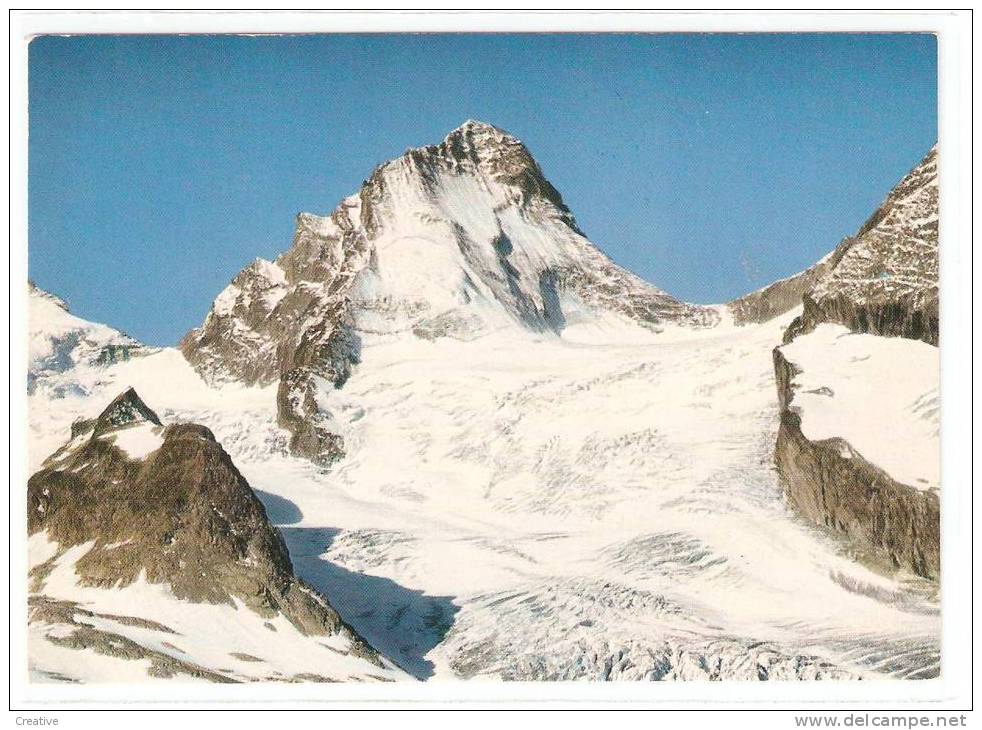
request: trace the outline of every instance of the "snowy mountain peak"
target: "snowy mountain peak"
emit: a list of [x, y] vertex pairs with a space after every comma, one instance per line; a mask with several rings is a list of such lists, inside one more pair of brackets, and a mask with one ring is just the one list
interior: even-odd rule
[[61, 309], [67, 313], [69, 310], [69, 306], [64, 300], [49, 292], [39, 287], [33, 281], [28, 280], [29, 297], [33, 298], [37, 298], [48, 302]]
[[473, 120], [467, 120], [464, 124], [450, 132], [438, 147], [442, 147], [454, 153], [467, 152], [473, 153], [479, 160], [482, 154], [486, 156], [495, 153], [500, 153], [520, 148], [528, 153], [523, 143], [517, 138], [500, 128], [484, 122]]
[[557, 208], [571, 226], [575, 227], [575, 223], [559, 192], [546, 179], [541, 169], [525, 145], [517, 138], [502, 129], [481, 121], [467, 120], [464, 124], [449, 133], [440, 144], [411, 149], [394, 164], [407, 165], [428, 180], [441, 171], [447, 171], [459, 174], [472, 174], [482, 178], [490, 185], [498, 184], [510, 188], [519, 202], [526, 202], [534, 198], [540, 198]]
[[448, 137], [458, 133], [477, 131], [481, 132], [490, 131], [504, 133], [503, 130], [491, 124], [471, 118], [469, 118], [458, 127], [449, 133]]
[[273, 263], [253, 262], [217, 298], [203, 325], [186, 336], [180, 347], [189, 361], [210, 384], [232, 381], [265, 385], [279, 380], [280, 424], [294, 432], [293, 448], [336, 458], [339, 439], [318, 405], [321, 381], [340, 388], [363, 356], [364, 346], [381, 339], [474, 340], [499, 331], [532, 338], [559, 337], [595, 342], [621, 338], [625, 332], [660, 332], [666, 325], [705, 326], [719, 322], [718, 310], [682, 303], [610, 261], [577, 227], [557, 190], [551, 185], [526, 147], [516, 138], [492, 125], [469, 120], [438, 144], [409, 150], [402, 156], [377, 168], [357, 193], [344, 199], [329, 216], [299, 214], [292, 246]]
[[134, 388], [130, 387], [115, 398], [96, 418], [76, 420], [72, 425], [71, 432], [72, 439], [85, 434], [92, 434], [95, 438], [140, 426], [144, 426], [155, 434], [163, 425], [157, 414], [144, 403]]
[[87, 393], [99, 379], [99, 373], [107, 366], [147, 354], [153, 351], [124, 333], [105, 325], [88, 321], [71, 314], [65, 301], [29, 282], [29, 346], [28, 393], [46, 390], [54, 397]]

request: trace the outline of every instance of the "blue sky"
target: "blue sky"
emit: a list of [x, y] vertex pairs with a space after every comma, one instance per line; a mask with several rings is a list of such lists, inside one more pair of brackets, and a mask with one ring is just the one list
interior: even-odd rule
[[78, 315], [113, 325], [150, 344], [172, 344], [204, 318], [212, 300], [238, 270], [257, 256], [272, 258], [289, 247], [296, 212], [328, 213], [381, 163], [412, 147], [436, 142], [469, 117], [491, 122], [523, 140], [575, 214], [582, 230], [614, 260], [680, 298], [704, 303], [725, 301], [808, 266], [857, 229], [891, 188], [936, 141], [936, 41], [931, 35], [455, 35], [236, 37], [115, 36], [35, 39], [30, 46], [29, 271], [35, 282], [67, 299]]

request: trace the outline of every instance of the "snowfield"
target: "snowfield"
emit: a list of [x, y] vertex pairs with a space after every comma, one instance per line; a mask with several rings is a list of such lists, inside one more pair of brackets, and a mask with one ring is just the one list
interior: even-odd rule
[[[31, 625], [31, 673], [36, 681], [71, 678], [76, 681], [118, 682], [143, 682], [169, 678], [148, 674], [148, 659], [122, 659], [87, 649], [80, 650], [54, 644], [46, 638], [69, 635], [74, 626], [90, 626], [111, 635], [124, 637], [155, 653], [191, 663], [198, 668], [237, 681], [282, 681], [302, 679], [309, 681], [394, 681], [408, 677], [392, 667], [379, 667], [348, 653], [349, 644], [343, 636], [304, 636], [282, 615], [265, 620], [234, 598], [235, 605], [198, 604], [179, 600], [164, 585], [148, 584], [144, 578], [124, 588], [108, 590], [77, 585], [73, 564], [94, 545], [94, 541], [69, 549], [57, 561], [44, 581], [43, 595], [50, 599], [74, 602], [91, 615], [76, 611], [72, 616], [76, 624], [38, 622]], [[49, 555], [54, 551], [42, 532], [31, 537], [28, 551], [34, 556]], [[180, 674], [179, 681], [188, 681], [194, 678]]]
[[802, 372], [794, 379], [796, 388], [791, 406], [800, 412], [802, 433], [811, 441], [838, 437], [845, 440], [869, 461], [883, 469], [896, 480], [918, 490], [940, 490], [939, 395], [940, 361], [938, 348], [918, 340], [853, 333], [841, 325], [821, 324], [812, 333], [801, 335], [781, 349], [787, 360]]
[[[297, 574], [322, 592], [348, 623], [389, 659], [418, 679], [770, 679], [927, 678], [939, 674], [940, 608], [933, 583], [858, 563], [839, 542], [795, 516], [785, 504], [772, 462], [778, 410], [771, 355], [794, 311], [763, 325], [635, 334], [601, 346], [509, 329], [465, 341], [393, 335], [363, 337], [362, 361], [342, 390], [321, 393], [346, 441], [347, 456], [327, 472], [286, 453], [287, 434], [276, 426], [275, 387], [209, 389], [176, 349], [167, 349], [105, 367], [83, 365], [48, 375], [51, 384], [30, 395], [30, 471], [68, 438], [73, 419], [93, 416], [130, 385], [165, 423], [190, 420], [210, 427], [255, 490], [286, 540]], [[256, 662], [224, 656], [233, 651], [264, 659], [273, 670], [291, 675], [318, 672], [316, 648], [251, 623], [246, 610], [181, 603], [159, 586], [81, 590], [72, 585], [70, 560], [60, 562], [47, 589], [92, 611], [153, 619], [185, 635], [189, 662], [256, 677]], [[141, 662], [89, 656], [51, 645], [33, 626], [29, 657], [34, 678], [110, 682], [126, 671], [146, 675]], [[113, 630], [139, 643], [163, 641], [122, 623]], [[32, 538], [34, 561], [50, 558], [50, 546]], [[843, 339], [832, 346], [838, 357], [856, 358]], [[204, 611], [224, 611], [206, 621], [218, 634], [198, 626]]]

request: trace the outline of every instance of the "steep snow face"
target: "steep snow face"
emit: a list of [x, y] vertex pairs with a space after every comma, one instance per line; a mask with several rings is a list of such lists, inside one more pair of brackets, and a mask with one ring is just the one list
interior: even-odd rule
[[939, 349], [919, 341], [852, 333], [840, 325], [822, 324], [811, 333], [798, 336], [792, 343], [781, 348], [783, 355], [799, 373], [793, 380], [794, 395], [790, 404], [800, 416], [802, 434], [811, 441], [841, 438], [867, 460], [884, 470], [896, 481], [916, 489], [938, 491], [940, 486], [939, 399]]
[[29, 282], [29, 358], [27, 387], [29, 394], [43, 389], [55, 398], [66, 394], [90, 392], [93, 384], [90, 380], [77, 377], [83, 372], [77, 366], [83, 365], [87, 376], [98, 372], [97, 368], [143, 354], [147, 351], [140, 343], [121, 332], [105, 325], [90, 322], [76, 317], [69, 312], [67, 303]]
[[[94, 393], [52, 401], [40, 393], [32, 397], [30, 415], [39, 439], [54, 431], [64, 440], [73, 420], [131, 385], [159, 409], [161, 419], [207, 424], [256, 492], [282, 534], [296, 574], [325, 595], [346, 622], [389, 658], [418, 678], [607, 679], [920, 678], [938, 676], [940, 619], [936, 585], [906, 573], [858, 563], [845, 546], [787, 509], [772, 463], [778, 417], [771, 352], [793, 312], [766, 324], [697, 330], [683, 326], [669, 338], [644, 336], [618, 344], [591, 345], [546, 335], [533, 342], [518, 328], [506, 328], [473, 341], [363, 334], [361, 363], [341, 391], [326, 387], [316, 394], [346, 437], [347, 453], [328, 473], [287, 452], [288, 434], [277, 425], [272, 388], [208, 387], [173, 349], [111, 367]], [[246, 643], [279, 634], [248, 626], [237, 638], [215, 638], [229, 650], [272, 660], [278, 650]], [[166, 606], [157, 620], [196, 641], [192, 618], [179, 629]], [[91, 612], [127, 615], [131, 608], [92, 603]], [[154, 619], [154, 602], [146, 597], [142, 618]], [[31, 649], [39, 671], [48, 659]]]
[[217, 298], [202, 327], [187, 333], [180, 350], [208, 383], [269, 384], [277, 381], [278, 422], [290, 431], [289, 449], [325, 467], [345, 454], [344, 438], [333, 429], [334, 414], [321, 409], [317, 395], [323, 382], [341, 388], [361, 360], [363, 339], [376, 336], [469, 341], [507, 330], [530, 339], [563, 337], [572, 341], [607, 342], [629, 340], [670, 329], [718, 324], [719, 309], [681, 303], [613, 263], [583, 236], [561, 198], [520, 141], [492, 126], [470, 120], [437, 145], [415, 149], [376, 169], [357, 194], [344, 200], [329, 217], [299, 214], [292, 247], [273, 263], [258, 261], [243, 270]]
[[560, 197], [521, 142], [501, 130], [470, 120], [438, 145], [415, 149], [377, 169], [357, 194], [343, 201], [329, 218], [300, 214], [293, 246], [274, 263], [260, 262], [245, 269], [216, 300], [203, 326], [187, 335], [181, 349], [204, 377], [213, 382], [270, 383], [293, 367], [312, 365], [323, 374], [343, 378], [358, 353], [347, 352], [337, 357], [311, 351], [330, 347], [340, 329], [360, 334], [410, 333], [425, 340], [446, 337], [469, 340], [502, 328], [560, 335], [581, 325], [590, 326], [594, 340], [607, 329], [642, 328], [657, 330], [667, 323], [712, 324], [719, 318], [716, 310], [683, 304], [611, 262], [582, 235]]

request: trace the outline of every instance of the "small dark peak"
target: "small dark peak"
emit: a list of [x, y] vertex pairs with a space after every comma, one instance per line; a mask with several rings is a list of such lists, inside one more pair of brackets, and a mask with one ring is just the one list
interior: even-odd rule
[[95, 420], [94, 430], [101, 434], [130, 426], [138, 423], [147, 422], [159, 426], [163, 425], [157, 414], [144, 403], [135, 390], [131, 387], [114, 399]]

